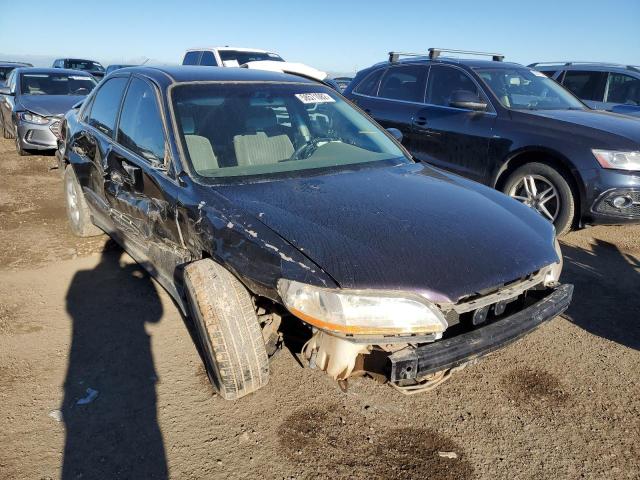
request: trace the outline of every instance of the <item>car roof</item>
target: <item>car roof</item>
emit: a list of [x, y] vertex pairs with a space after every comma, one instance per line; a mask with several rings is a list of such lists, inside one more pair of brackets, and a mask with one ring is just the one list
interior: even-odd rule
[[85, 76], [89, 78], [93, 78], [90, 74], [85, 71], [73, 69], [65, 69], [49, 67], [19, 67], [17, 70], [21, 73], [28, 73], [43, 74], [47, 73], [58, 74], [64, 73], [72, 75]]
[[29, 63], [25, 62], [4, 61], [3, 61], [0, 61], [0, 66], [14, 66], [18, 67], [22, 66], [27, 67], [29, 67], [33, 66]]
[[529, 65], [530, 67], [535, 68], [541, 71], [570, 70], [586, 70], [584, 69], [599, 71], [622, 71], [627, 72], [632, 71], [640, 73], [640, 67], [637, 66], [602, 62], [540, 62]]
[[191, 51], [214, 50], [222, 51], [225, 50], [244, 52], [268, 53], [274, 53], [266, 50], [253, 48], [237, 47], [223, 46], [225, 47], [209, 47], [191, 48], [187, 50], [187, 52]]
[[87, 59], [72, 57], [67, 57], [58, 59], [57, 60], [71, 61], [82, 62], [87, 62], [100, 63], [95, 60]]
[[272, 82], [285, 83], [290, 82], [316, 84], [320, 83], [295, 75], [254, 69], [240, 68], [228, 68], [197, 66], [134, 66], [115, 71], [112, 75], [117, 75], [128, 72], [141, 74], [155, 80], [158, 84], [174, 83], [220, 81], [225, 82]]

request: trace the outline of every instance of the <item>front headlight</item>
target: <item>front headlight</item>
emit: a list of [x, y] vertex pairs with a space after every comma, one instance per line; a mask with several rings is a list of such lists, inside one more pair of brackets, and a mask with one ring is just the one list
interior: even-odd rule
[[593, 149], [592, 151], [598, 162], [603, 168], [611, 169], [632, 170], [640, 170], [640, 151], [614, 151]]
[[281, 278], [278, 283], [278, 290], [285, 305], [290, 312], [305, 322], [323, 330], [344, 334], [388, 335], [403, 334], [427, 334], [444, 332], [448, 325], [439, 309], [417, 295], [370, 290], [366, 291], [331, 289], [317, 287]]
[[21, 113], [20, 114], [20, 118], [24, 121], [35, 124], [37, 124], [41, 125], [49, 123], [49, 118], [45, 117], [29, 112], [23, 112]]

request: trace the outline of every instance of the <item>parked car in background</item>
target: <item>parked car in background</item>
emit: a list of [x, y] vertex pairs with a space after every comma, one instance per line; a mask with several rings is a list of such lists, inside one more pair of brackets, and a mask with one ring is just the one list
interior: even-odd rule
[[0, 88], [0, 120], [4, 138], [14, 138], [17, 152], [21, 155], [27, 155], [30, 150], [39, 150], [56, 149], [60, 131], [60, 123], [63, 116], [71, 107], [84, 99], [95, 87], [97, 81], [90, 75], [83, 71], [48, 68], [16, 68], [9, 75], [6, 86]]
[[0, 87], [5, 85], [8, 76], [13, 69], [20, 67], [32, 67], [32, 64], [28, 63], [20, 62], [0, 61]]
[[113, 237], [165, 287], [185, 313], [192, 317], [209, 377], [223, 399], [236, 399], [263, 387], [269, 379], [269, 355], [277, 350], [281, 336], [294, 331], [302, 352], [312, 365], [341, 381], [364, 371], [389, 380], [396, 388], [410, 392], [433, 387], [470, 361], [515, 340], [568, 307], [573, 287], [558, 284], [562, 257], [552, 226], [532, 210], [490, 188], [413, 161], [394, 138], [327, 86], [297, 76], [239, 68], [137, 67], [115, 72], [103, 81], [81, 107], [66, 114], [59, 156], [64, 169], [68, 216], [71, 228], [80, 237], [95, 234], [99, 227]]
[[[403, 143], [416, 159], [432, 164], [493, 187], [534, 208], [555, 225], [557, 232], [562, 235], [573, 226], [598, 223], [614, 224], [640, 221], [640, 123], [634, 118], [590, 109], [572, 94], [542, 73], [515, 63], [504, 63], [500, 54], [490, 54], [494, 60], [478, 60], [440, 57], [440, 49], [430, 49], [429, 54], [390, 54], [390, 59], [359, 72], [344, 94], [386, 128], [397, 128], [403, 133]], [[479, 52], [459, 52], [455, 54], [475, 54]]]
[[224, 67], [237, 67], [249, 62], [260, 61], [284, 61], [278, 54], [264, 50], [248, 48], [227, 47], [211, 47], [190, 49], [185, 53], [182, 64], [183, 65], [219, 66]]
[[640, 117], [640, 67], [636, 66], [601, 63], [573, 62], [539, 62], [528, 66], [542, 72], [562, 85], [591, 107], [596, 109]]
[[81, 70], [89, 73], [99, 81], [105, 76], [105, 69], [99, 62], [91, 60], [70, 58], [64, 58], [62, 59], [58, 59], [54, 61], [52, 67], [66, 69]]
[[337, 83], [340, 92], [344, 92], [344, 91], [352, 80], [354, 80], [350, 77], [334, 77], [333, 80]]
[[107, 67], [105, 72], [105, 76], [108, 75], [114, 71], [119, 69], [124, 68], [135, 66], [136, 65], [118, 64], [112, 64]]
[[183, 65], [215, 66], [228, 67], [239, 67], [291, 74], [297, 75], [322, 82], [340, 92], [339, 85], [324, 72], [301, 63], [284, 61], [279, 55], [263, 50], [226, 47], [214, 47], [205, 49], [192, 49], [187, 51], [183, 60]]

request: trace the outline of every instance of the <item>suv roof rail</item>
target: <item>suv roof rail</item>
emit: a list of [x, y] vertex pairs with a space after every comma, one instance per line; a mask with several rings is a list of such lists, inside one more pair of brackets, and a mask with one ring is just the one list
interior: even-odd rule
[[429, 57], [432, 59], [438, 58], [442, 52], [448, 53], [452, 53], [469, 55], [484, 56], [491, 56], [493, 61], [503, 61], [505, 56], [500, 53], [496, 53], [473, 51], [457, 50], [453, 49], [433, 48], [429, 48]]
[[428, 57], [428, 54], [424, 53], [399, 52], [396, 52], [392, 51], [390, 52], [389, 53], [389, 61], [390, 63], [394, 63], [398, 62], [401, 56], [422, 57]]
[[439, 57], [442, 52], [451, 53], [472, 55], [485, 56], [491, 56], [493, 61], [503, 61], [505, 55], [498, 53], [493, 53], [472, 51], [436, 48], [429, 48], [427, 53], [403, 52], [395, 52], [393, 51], [389, 52], [389, 62], [394, 63], [398, 62], [401, 56], [418, 57], [427, 57], [433, 60]]
[[532, 68], [539, 66], [549, 65], [550, 66], [557, 66], [586, 65], [616, 66], [617, 67], [627, 67], [627, 65], [611, 62], [584, 61], [557, 61], [553, 62], [537, 62], [527, 65]]

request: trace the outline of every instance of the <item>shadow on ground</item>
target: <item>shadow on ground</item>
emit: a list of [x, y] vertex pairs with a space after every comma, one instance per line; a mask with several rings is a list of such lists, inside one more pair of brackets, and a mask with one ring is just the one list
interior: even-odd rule
[[[157, 421], [156, 406], [156, 376], [149, 337], [145, 330], [145, 324], [158, 322], [162, 315], [162, 305], [150, 278], [138, 264], [121, 264], [122, 251], [107, 241], [100, 263], [92, 270], [79, 271], [72, 280], [66, 299], [67, 310], [73, 321], [73, 330], [62, 410], [66, 433], [62, 474], [62, 479], [89, 478], [167, 478], [167, 467], [162, 435]], [[94, 389], [98, 396], [92, 398]]]
[[639, 319], [640, 305], [640, 261], [622, 251], [614, 244], [597, 239], [591, 251], [569, 245], [563, 245], [564, 265], [562, 281], [575, 284], [575, 289], [572, 303], [566, 315], [575, 324], [594, 334], [633, 349], [640, 350], [640, 323]]

